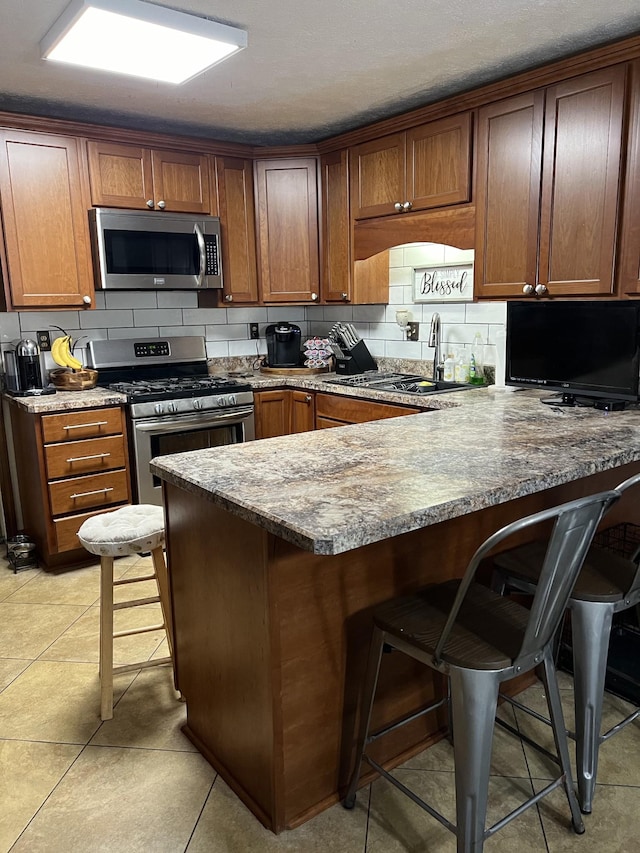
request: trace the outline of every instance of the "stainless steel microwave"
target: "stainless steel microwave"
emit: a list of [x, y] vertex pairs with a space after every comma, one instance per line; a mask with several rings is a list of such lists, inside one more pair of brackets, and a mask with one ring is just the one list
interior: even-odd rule
[[89, 211], [96, 288], [139, 290], [170, 290], [222, 288], [223, 284], [219, 218], [192, 214], [96, 208]]

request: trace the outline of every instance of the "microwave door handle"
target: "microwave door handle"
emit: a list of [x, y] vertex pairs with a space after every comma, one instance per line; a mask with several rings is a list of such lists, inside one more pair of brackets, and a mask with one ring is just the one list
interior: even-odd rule
[[200, 271], [197, 277], [197, 286], [199, 287], [203, 286], [206, 269], [206, 250], [204, 236], [199, 224], [194, 224], [194, 230], [198, 244], [200, 264]]

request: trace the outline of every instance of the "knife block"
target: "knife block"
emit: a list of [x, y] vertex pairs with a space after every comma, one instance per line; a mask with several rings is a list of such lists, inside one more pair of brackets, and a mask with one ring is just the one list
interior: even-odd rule
[[342, 358], [336, 358], [336, 374], [345, 375], [350, 375], [362, 373], [366, 371], [377, 370], [377, 365], [363, 340], [360, 340], [354, 347], [346, 349], [343, 348], [344, 354]]

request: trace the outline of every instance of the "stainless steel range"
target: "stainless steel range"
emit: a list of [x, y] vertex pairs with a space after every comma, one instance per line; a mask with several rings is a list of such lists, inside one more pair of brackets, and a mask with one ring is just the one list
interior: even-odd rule
[[132, 461], [134, 494], [139, 503], [162, 504], [161, 482], [148, 470], [152, 457], [216, 446], [240, 443], [255, 438], [253, 394], [250, 386], [232, 378], [208, 375], [205, 341], [201, 336], [92, 341], [88, 346], [88, 362], [99, 371], [99, 384], [127, 396], [130, 434], [133, 457]]

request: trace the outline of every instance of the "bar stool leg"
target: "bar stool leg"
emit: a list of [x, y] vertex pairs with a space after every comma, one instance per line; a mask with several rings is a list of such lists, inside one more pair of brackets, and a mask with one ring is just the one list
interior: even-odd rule
[[369, 652], [366, 673], [363, 687], [358, 738], [353, 772], [347, 793], [343, 801], [343, 806], [348, 809], [352, 809], [355, 805], [356, 795], [363, 755], [369, 733], [372, 712], [384, 645], [384, 632], [374, 626]]
[[101, 688], [101, 720], [108, 720], [113, 718], [113, 572], [114, 558], [110, 556], [101, 556], [100, 616], [100, 659], [99, 668]]
[[497, 705], [499, 686], [497, 677], [491, 671], [467, 670], [450, 667], [452, 729], [454, 733], [454, 752], [456, 797], [457, 853], [479, 853], [483, 850], [493, 734]]
[[570, 603], [572, 624], [576, 734], [577, 781], [581, 810], [587, 814], [591, 813], [597, 773], [607, 656], [614, 606], [607, 604], [575, 600]]
[[173, 628], [171, 606], [171, 600], [169, 592], [168, 575], [162, 547], [159, 547], [152, 550], [151, 554], [155, 573], [166, 632], [170, 655], [173, 657]]

